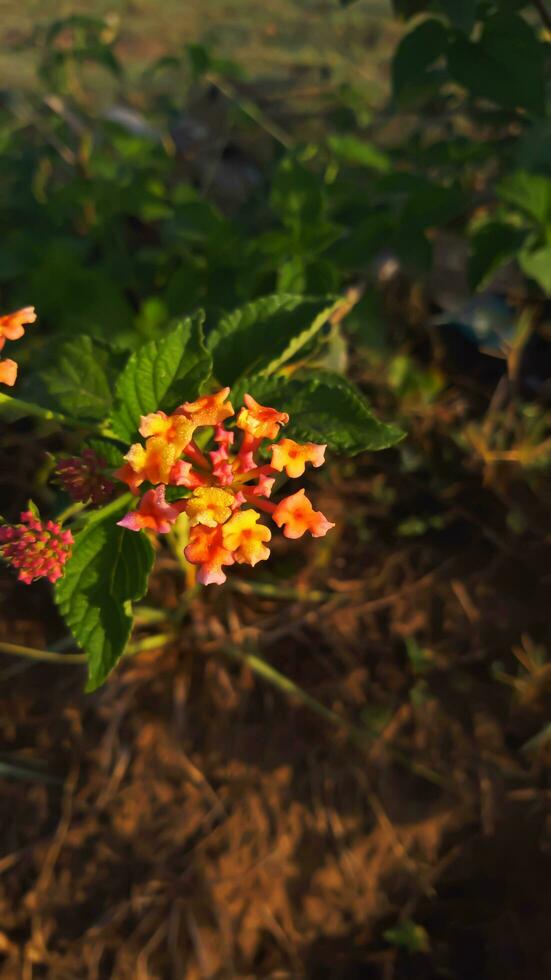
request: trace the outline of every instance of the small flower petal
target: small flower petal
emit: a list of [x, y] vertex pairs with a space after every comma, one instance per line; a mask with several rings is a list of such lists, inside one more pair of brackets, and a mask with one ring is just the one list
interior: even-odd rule
[[265, 545], [271, 538], [271, 532], [265, 525], [257, 524], [261, 514], [252, 509], [234, 514], [223, 526], [222, 530], [224, 545], [233, 553], [235, 560], [239, 563], [245, 563], [253, 566], [269, 557], [270, 551]]
[[261, 405], [249, 394], [244, 394], [245, 407], [240, 410], [237, 420], [236, 425], [255, 438], [259, 439], [266, 438], [273, 439], [277, 438], [280, 426], [288, 423], [289, 417], [288, 413], [280, 412], [273, 408]]
[[125, 528], [136, 531], [147, 528], [160, 533], [168, 533], [179, 515], [179, 511], [165, 501], [165, 487], [161, 485], [146, 492], [142, 498], [137, 509], [128, 513], [117, 523]]
[[199, 487], [187, 501], [185, 511], [192, 527], [198, 524], [213, 528], [227, 520], [230, 515], [234, 498], [234, 494], [219, 487]]
[[299, 444], [293, 440], [285, 438], [271, 446], [272, 454], [271, 467], [280, 472], [284, 470], [291, 479], [301, 476], [305, 471], [306, 463], [310, 462], [315, 468], [323, 465], [326, 446], [312, 443]]
[[300, 538], [307, 530], [315, 537], [322, 537], [335, 525], [327, 520], [321, 512], [314, 510], [310, 501], [305, 495], [305, 490], [302, 488], [294, 494], [283, 499], [276, 507], [273, 514], [273, 519], [279, 528], [284, 527], [283, 533], [285, 537], [293, 539]]
[[217, 525], [213, 528], [196, 525], [190, 530], [190, 540], [184, 552], [186, 558], [189, 562], [200, 566], [196, 579], [203, 585], [216, 584], [221, 584], [226, 581], [226, 576], [222, 569], [222, 565], [230, 565], [234, 563], [234, 559], [230, 551], [225, 547], [221, 527]]
[[37, 316], [33, 306], [20, 309], [14, 312], [0, 317], [0, 336], [12, 341], [20, 338], [25, 334], [24, 326], [36, 322]]
[[193, 402], [187, 402], [182, 405], [178, 411], [183, 413], [193, 420], [195, 426], [201, 426], [205, 425], [212, 426], [218, 425], [234, 414], [234, 410], [230, 402], [226, 401], [231, 389], [227, 387], [214, 394], [201, 397]]
[[15, 383], [17, 377], [18, 367], [17, 363], [11, 359], [0, 360], [0, 382], [8, 386], [12, 387]]

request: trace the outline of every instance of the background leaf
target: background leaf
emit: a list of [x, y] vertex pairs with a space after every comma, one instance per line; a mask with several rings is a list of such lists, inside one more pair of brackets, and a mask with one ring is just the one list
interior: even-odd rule
[[541, 226], [545, 226], [551, 222], [551, 181], [546, 177], [527, 173], [520, 170], [505, 177], [498, 186], [498, 194], [501, 200], [518, 208]]
[[212, 353], [215, 375], [222, 385], [232, 384], [241, 376], [267, 370], [273, 370], [291, 357], [318, 332], [327, 320], [334, 306], [327, 298], [309, 298], [286, 294], [274, 294], [251, 302], [225, 316], [207, 339], [207, 345]]
[[87, 335], [60, 344], [56, 353], [56, 363], [42, 373], [48, 393], [52, 396], [55, 403], [62, 411], [77, 419], [98, 421], [106, 418], [110, 410], [112, 399], [112, 387], [109, 375], [109, 351]]
[[536, 281], [541, 287], [546, 295], [551, 295], [551, 244], [533, 251], [524, 250], [519, 253], [519, 263], [524, 273]]
[[117, 510], [111, 506], [103, 516], [93, 520], [81, 531], [76, 534], [73, 552], [66, 566], [64, 577], [55, 586], [55, 597], [61, 613], [76, 639], [87, 655], [89, 676], [87, 690], [93, 690], [103, 683], [122, 655], [130, 636], [132, 621], [129, 602], [140, 598], [145, 594], [154, 556], [153, 548], [145, 534], [132, 532], [117, 526], [116, 522], [127, 508], [121, 504]]
[[131, 441], [136, 437], [140, 416], [161, 409], [171, 413], [183, 401], [195, 399], [202, 385], [210, 378], [212, 365], [211, 356], [204, 346], [203, 337], [203, 314], [184, 320], [163, 338], [147, 343], [131, 356], [117, 383], [115, 390], [115, 407], [111, 417], [112, 431], [123, 440]]
[[489, 222], [475, 233], [471, 239], [470, 246], [469, 269], [469, 280], [472, 287], [477, 288], [484, 286], [502, 264], [514, 257], [525, 237], [525, 231], [502, 222]]
[[487, 18], [480, 39], [476, 44], [459, 35], [449, 49], [448, 62], [452, 75], [473, 97], [486, 99], [506, 108], [523, 108], [538, 115], [543, 115], [545, 101], [543, 48], [531, 26], [520, 16], [513, 13], [501, 12]]
[[436, 60], [445, 53], [448, 45], [447, 31], [441, 21], [434, 19], [427, 19], [417, 26], [401, 40], [393, 59], [392, 68], [392, 85], [394, 98], [398, 100], [418, 89], [427, 71]]
[[236, 403], [245, 391], [263, 404], [267, 404], [288, 412], [290, 416], [290, 421], [284, 433], [298, 440], [309, 440], [319, 443], [325, 443], [334, 451], [352, 455], [368, 450], [373, 451], [390, 447], [404, 438], [405, 433], [396, 426], [380, 422], [373, 413], [367, 400], [357, 388], [341, 376], [327, 372], [318, 372], [314, 377], [285, 379], [280, 376], [271, 378], [253, 377], [241, 382], [236, 393]]

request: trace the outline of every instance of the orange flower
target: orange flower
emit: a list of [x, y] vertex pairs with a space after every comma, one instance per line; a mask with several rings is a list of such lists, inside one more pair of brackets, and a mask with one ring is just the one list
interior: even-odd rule
[[13, 341], [20, 338], [25, 334], [24, 326], [36, 322], [37, 316], [34, 307], [30, 306], [0, 317], [0, 337], [3, 341], [5, 339]]
[[10, 359], [0, 360], [0, 382], [9, 386], [14, 386], [17, 376], [18, 366], [16, 362]]
[[201, 397], [193, 402], [187, 402], [183, 404], [177, 412], [184, 414], [191, 418], [195, 426], [214, 426], [219, 424], [234, 414], [234, 410], [230, 402], [225, 402], [231, 388], [227, 387], [214, 394]]
[[191, 528], [189, 545], [184, 549], [185, 557], [189, 562], [200, 566], [196, 579], [202, 584], [221, 584], [226, 581], [226, 576], [222, 569], [222, 565], [230, 565], [234, 563], [234, 558], [230, 551], [224, 544], [221, 526], [217, 525], [213, 528], [208, 528], [201, 525], [197, 525]]
[[245, 408], [241, 408], [236, 422], [237, 426], [256, 439], [266, 438], [271, 439], [277, 438], [280, 426], [288, 423], [289, 417], [287, 413], [279, 412], [275, 409], [261, 405], [250, 395], [244, 394]]
[[[0, 317], [0, 352], [5, 345], [6, 340], [13, 341], [22, 337], [25, 334], [24, 325], [32, 323], [36, 321], [36, 313], [34, 307], [26, 307], [17, 311]], [[0, 362], [0, 382], [9, 386], [13, 386], [16, 380], [18, 367], [16, 362], [10, 359], [6, 359]]]
[[314, 510], [310, 501], [305, 495], [305, 490], [302, 488], [294, 494], [283, 499], [275, 508], [273, 515], [273, 520], [280, 528], [284, 525], [283, 536], [293, 539], [300, 538], [307, 530], [315, 537], [322, 537], [335, 525], [328, 521], [321, 512]]
[[235, 560], [239, 563], [245, 563], [254, 566], [260, 561], [269, 558], [270, 552], [264, 543], [271, 540], [271, 532], [266, 526], [257, 524], [261, 514], [252, 509], [235, 513], [222, 527], [224, 545], [232, 552]]
[[121, 520], [117, 522], [120, 526], [136, 531], [146, 528], [153, 530], [159, 533], [168, 533], [179, 515], [179, 511], [165, 501], [165, 487], [162, 485], [150, 490], [143, 495], [137, 509], [126, 514]]
[[198, 487], [186, 503], [185, 510], [192, 526], [200, 524], [211, 528], [223, 523], [230, 515], [234, 498], [234, 494], [219, 487]]
[[114, 477], [127, 484], [131, 492], [135, 495], [138, 493], [138, 489], [143, 482], [143, 478], [135, 472], [130, 463], [126, 462], [113, 473]]
[[299, 444], [290, 439], [284, 438], [277, 443], [271, 446], [272, 454], [271, 467], [280, 472], [284, 469], [289, 477], [294, 478], [301, 476], [305, 471], [305, 466], [308, 461], [315, 467], [320, 467], [324, 462], [324, 456], [326, 445], [320, 445], [312, 443]]
[[139, 431], [143, 437], [158, 437], [177, 446], [179, 455], [192, 438], [196, 426], [194, 422], [182, 415], [176, 414], [168, 416], [162, 411], [141, 416]]
[[160, 436], [155, 436], [148, 439], [145, 447], [138, 443], [132, 445], [124, 458], [129, 463], [139, 480], [139, 485], [146, 480], [153, 484], [168, 483], [172, 468], [177, 460], [180, 452], [176, 444], [167, 442]]

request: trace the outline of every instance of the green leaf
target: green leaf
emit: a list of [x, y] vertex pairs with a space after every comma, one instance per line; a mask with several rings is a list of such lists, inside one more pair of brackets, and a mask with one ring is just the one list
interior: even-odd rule
[[115, 390], [115, 406], [111, 416], [111, 427], [114, 434], [126, 441], [132, 441], [137, 433], [140, 416], [162, 409], [171, 413], [182, 401], [193, 400], [211, 375], [212, 363], [211, 356], [204, 346], [203, 335], [203, 314], [187, 318], [163, 338], [149, 342], [132, 354], [118, 380]]
[[217, 327], [207, 339], [207, 345], [212, 353], [215, 375], [221, 384], [233, 384], [238, 377], [263, 371], [270, 374], [297, 353], [302, 346], [312, 339], [327, 321], [335, 306], [325, 298], [309, 298], [288, 294], [273, 294], [251, 302], [222, 318]]
[[430, 949], [430, 941], [426, 929], [410, 920], [406, 919], [394, 927], [384, 931], [383, 935], [385, 940], [394, 946], [402, 948], [411, 954], [428, 953]]
[[518, 257], [520, 266], [525, 274], [536, 281], [547, 295], [551, 295], [551, 244], [542, 248], [532, 251], [525, 250], [521, 252]]
[[126, 494], [124, 506], [119, 499], [115, 506], [109, 505], [76, 534], [72, 555], [67, 563], [64, 576], [55, 586], [55, 598], [61, 613], [76, 639], [87, 655], [89, 676], [87, 690], [93, 690], [103, 683], [122, 655], [130, 636], [132, 621], [130, 602], [139, 599], [145, 594], [154, 556], [153, 549], [145, 533], [129, 531], [115, 524], [128, 506]]
[[328, 146], [337, 158], [345, 163], [366, 167], [381, 173], [387, 173], [391, 168], [391, 161], [387, 154], [376, 147], [373, 143], [359, 139], [352, 135], [333, 135], [328, 138]]
[[235, 394], [237, 402], [241, 393], [248, 392], [262, 404], [267, 404], [289, 413], [290, 420], [284, 431], [294, 439], [326, 443], [332, 451], [353, 455], [363, 451], [376, 451], [392, 446], [404, 438], [405, 434], [399, 427], [381, 422], [373, 413], [367, 400], [358, 389], [341, 376], [327, 372], [320, 372], [311, 378], [252, 377], [241, 382]]
[[100, 421], [108, 415], [112, 401], [111, 386], [108, 373], [109, 365], [109, 351], [87, 336], [79, 336], [60, 345], [56, 355], [56, 363], [42, 373], [48, 391], [57, 406], [71, 416], [78, 419]]
[[445, 54], [448, 44], [447, 32], [441, 21], [434, 19], [426, 19], [402, 39], [393, 58], [392, 69], [392, 85], [394, 98], [399, 100], [417, 90], [423, 82], [423, 77], [438, 58]]
[[520, 171], [511, 174], [502, 180], [497, 189], [498, 196], [505, 202], [516, 207], [542, 226], [548, 225], [551, 221], [551, 180], [545, 177]]
[[525, 231], [507, 224], [498, 222], [490, 222], [478, 230], [473, 236], [470, 243], [469, 272], [469, 281], [472, 288], [479, 288], [485, 286], [500, 266], [515, 256], [525, 237]]
[[440, 0], [441, 5], [449, 20], [453, 26], [467, 34], [472, 31], [476, 18], [477, 4], [477, 0], [445, 0]]
[[300, 229], [302, 225], [316, 224], [321, 217], [324, 209], [324, 197], [323, 186], [319, 178], [305, 167], [293, 155], [287, 155], [281, 162], [277, 170], [272, 184], [271, 199], [271, 206], [274, 211], [289, 228]]
[[500, 11], [485, 21], [480, 39], [477, 43], [471, 43], [466, 38], [458, 36], [450, 46], [448, 54], [448, 65], [453, 76], [473, 97], [487, 99], [507, 109], [522, 108], [541, 116], [545, 110], [544, 63], [544, 46], [538, 39], [532, 27], [520, 15]]

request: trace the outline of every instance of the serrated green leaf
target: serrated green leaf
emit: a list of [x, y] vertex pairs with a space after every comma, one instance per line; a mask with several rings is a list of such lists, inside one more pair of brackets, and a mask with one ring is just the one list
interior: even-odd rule
[[153, 548], [145, 534], [129, 531], [115, 524], [127, 507], [117, 501], [118, 508], [111, 505], [93, 518], [83, 530], [76, 534], [72, 555], [66, 565], [64, 577], [55, 586], [55, 598], [61, 613], [76, 639], [87, 655], [89, 677], [87, 690], [93, 690], [103, 683], [122, 655], [130, 636], [132, 619], [129, 603], [140, 598], [145, 594], [154, 556]]
[[107, 416], [111, 407], [112, 397], [108, 371], [109, 359], [109, 352], [87, 336], [80, 336], [61, 344], [56, 354], [56, 363], [42, 373], [49, 394], [61, 410], [78, 419], [99, 421]]
[[122, 449], [114, 443], [106, 440], [93, 438], [86, 440], [85, 447], [94, 450], [98, 456], [104, 459], [107, 466], [113, 469], [120, 467], [123, 463], [123, 454], [125, 450]]
[[203, 339], [203, 315], [199, 314], [192, 318], [187, 318], [163, 338], [149, 342], [132, 354], [118, 380], [115, 390], [115, 406], [110, 420], [113, 433], [125, 441], [131, 441], [136, 437], [140, 416], [162, 409], [171, 413], [182, 401], [193, 400], [210, 376], [212, 367], [211, 355], [205, 347]]
[[289, 359], [320, 330], [330, 315], [334, 307], [327, 298], [309, 298], [288, 294], [275, 294], [253, 301], [225, 316], [206, 340], [213, 357], [214, 372], [220, 383], [232, 385], [240, 376], [261, 372], [272, 372]]
[[381, 422], [373, 413], [367, 400], [357, 388], [344, 378], [329, 372], [318, 372], [315, 376], [284, 378], [280, 376], [269, 378], [258, 376], [241, 381], [235, 392], [237, 403], [244, 392], [248, 392], [262, 404], [267, 404], [289, 413], [290, 421], [284, 432], [295, 439], [326, 443], [332, 451], [353, 455], [363, 451], [374, 451], [389, 448], [404, 438], [405, 434], [399, 427]]

